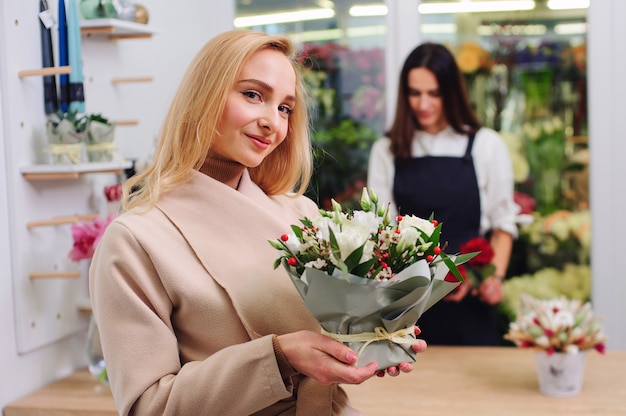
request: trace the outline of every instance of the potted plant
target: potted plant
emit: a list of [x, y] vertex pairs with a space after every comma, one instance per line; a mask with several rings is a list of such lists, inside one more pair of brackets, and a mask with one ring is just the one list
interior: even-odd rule
[[62, 112], [60, 111], [49, 116], [46, 126], [46, 130], [49, 146], [46, 150], [51, 156], [53, 164], [62, 164], [66, 163], [77, 164], [85, 161], [84, 153], [84, 140], [89, 120], [85, 115], [71, 112]]
[[526, 294], [522, 294], [520, 307], [516, 320], [509, 324], [509, 331], [504, 337], [522, 348], [531, 348], [536, 350], [536, 362], [540, 393], [550, 396], [568, 397], [579, 394], [582, 386], [586, 350], [594, 349], [601, 353], [605, 352], [605, 336], [598, 317], [594, 314], [590, 303], [577, 300], [569, 300], [564, 297], [548, 299], [538, 299]]

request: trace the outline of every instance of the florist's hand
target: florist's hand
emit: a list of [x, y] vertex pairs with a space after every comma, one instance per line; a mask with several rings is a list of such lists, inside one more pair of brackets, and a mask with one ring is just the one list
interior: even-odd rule
[[[393, 366], [386, 369], [388, 370], [380, 370], [375, 374], [379, 377], [383, 377], [387, 374], [393, 377], [398, 376], [401, 372], [406, 373], [410, 373], [413, 369], [413, 363], [404, 362], [397, 365], [399, 366]], [[418, 339], [419, 342], [410, 347], [417, 353], [425, 351], [427, 348], [427, 344], [425, 340]], [[418, 326], [415, 326], [414, 329], [416, 337], [422, 332]]]
[[472, 287], [471, 283], [468, 281], [464, 282], [466, 283], [462, 283], [457, 287], [449, 294], [444, 297], [444, 301], [460, 302], [468, 293]]
[[280, 347], [291, 366], [298, 372], [310, 377], [325, 385], [336, 383], [351, 384], [360, 384], [375, 375], [378, 366], [378, 362], [373, 362], [363, 367], [356, 367], [357, 353], [347, 346], [324, 335], [308, 331], [300, 331], [294, 333], [284, 334], [277, 337]]
[[494, 305], [502, 301], [504, 297], [504, 293], [501, 280], [493, 276], [491, 276], [484, 280], [479, 286], [477, 290], [477, 295], [481, 301], [490, 305]]

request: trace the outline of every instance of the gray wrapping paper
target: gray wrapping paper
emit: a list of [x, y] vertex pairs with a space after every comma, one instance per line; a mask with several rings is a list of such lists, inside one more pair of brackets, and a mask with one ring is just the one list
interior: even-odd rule
[[339, 272], [330, 275], [317, 269], [307, 268], [300, 277], [287, 265], [287, 269], [307, 308], [318, 321], [324, 330], [331, 334], [352, 335], [375, 332], [381, 328], [388, 333], [407, 329], [408, 334], [402, 336], [403, 340], [392, 341], [387, 339], [368, 341], [353, 341], [343, 342], [360, 354], [356, 366], [364, 366], [373, 361], [378, 361], [380, 370], [405, 362], [415, 362], [416, 354], [411, 348], [411, 342], [416, 339], [412, 329], [423, 313], [447, 294], [458, 286], [459, 282], [449, 282], [442, 280], [448, 269], [443, 263], [439, 263], [435, 269], [431, 269], [425, 260], [420, 260], [399, 273], [392, 279], [381, 282]]

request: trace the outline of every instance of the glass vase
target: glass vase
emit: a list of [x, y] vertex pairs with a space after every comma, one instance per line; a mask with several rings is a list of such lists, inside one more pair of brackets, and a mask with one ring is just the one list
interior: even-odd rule
[[90, 319], [87, 336], [87, 349], [88, 367], [91, 374], [101, 383], [108, 386], [108, 379], [98, 328], [94, 315], [92, 313]]

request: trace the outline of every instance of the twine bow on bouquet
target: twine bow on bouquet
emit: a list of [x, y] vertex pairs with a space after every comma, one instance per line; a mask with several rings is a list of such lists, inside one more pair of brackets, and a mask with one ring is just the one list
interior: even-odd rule
[[[381, 370], [403, 362], [415, 362], [415, 352], [410, 348], [415, 341], [414, 327], [422, 313], [445, 296], [463, 280], [457, 266], [467, 261], [479, 253], [471, 253], [452, 256], [445, 253], [440, 243], [442, 225], [432, 218], [427, 220], [414, 216], [398, 216], [393, 223], [389, 217], [388, 204], [379, 204], [375, 192], [364, 187], [360, 203], [362, 209], [344, 213], [340, 204], [333, 200], [333, 211], [321, 210], [317, 218], [303, 218], [300, 225], [292, 225], [290, 231], [269, 243], [282, 253], [274, 263], [274, 268], [285, 267], [308, 309], [321, 325], [324, 334], [348, 345], [359, 353], [358, 367], [377, 360]], [[453, 282], [444, 280], [449, 270], [458, 280]]]

